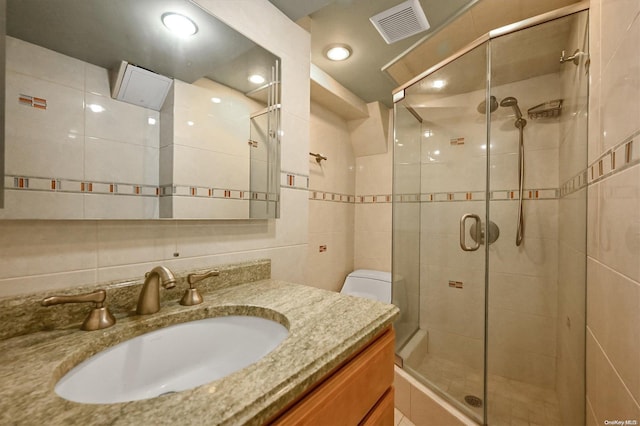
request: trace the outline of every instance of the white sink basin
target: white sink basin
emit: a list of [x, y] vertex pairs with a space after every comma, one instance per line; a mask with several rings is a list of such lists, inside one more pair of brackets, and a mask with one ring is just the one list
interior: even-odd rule
[[190, 389], [223, 377], [256, 362], [273, 350], [288, 336], [288, 330], [281, 324], [264, 318], [249, 316], [227, 316], [206, 319], [174, 325], [139, 336], [103, 351], [86, 360], [69, 371], [55, 386], [56, 393], [63, 398], [76, 402], [101, 404], [124, 402], [152, 398], [165, 394]]

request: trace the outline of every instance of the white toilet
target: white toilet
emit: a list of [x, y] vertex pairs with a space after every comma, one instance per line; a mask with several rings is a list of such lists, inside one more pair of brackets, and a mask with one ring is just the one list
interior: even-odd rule
[[359, 269], [350, 273], [347, 277], [342, 288], [341, 293], [379, 301], [386, 303], [391, 303], [391, 288], [392, 282], [391, 273], [374, 270]]

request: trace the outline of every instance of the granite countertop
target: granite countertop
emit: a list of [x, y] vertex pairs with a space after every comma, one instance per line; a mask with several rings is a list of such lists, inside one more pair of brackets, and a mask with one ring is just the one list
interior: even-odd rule
[[[276, 280], [267, 279], [221, 289], [204, 295], [204, 304], [191, 307], [180, 306], [177, 302], [164, 303], [160, 311], [153, 315], [121, 317], [113, 327], [100, 331], [86, 332], [71, 328], [37, 332], [0, 341], [0, 424], [33, 425], [107, 424], [111, 425], [176, 424], [238, 425], [242, 424], [257, 425], [263, 423], [295, 399], [308, 387], [339, 365], [369, 340], [389, 325], [398, 314], [398, 309], [391, 305]], [[54, 392], [55, 383], [76, 364], [107, 347], [144, 333], [170, 324], [217, 316], [242, 314], [260, 316], [275, 320], [288, 327], [290, 334], [276, 349], [256, 363], [216, 381], [185, 391], [145, 400], [113, 404], [80, 404], [63, 399]]]

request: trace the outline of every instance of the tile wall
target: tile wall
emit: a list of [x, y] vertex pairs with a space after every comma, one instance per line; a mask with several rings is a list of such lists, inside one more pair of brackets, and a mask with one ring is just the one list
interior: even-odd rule
[[[0, 220], [0, 296], [4, 296], [141, 276], [158, 263], [179, 270], [205, 267], [214, 264], [264, 258], [272, 259], [272, 277], [295, 282], [304, 282], [306, 275], [308, 224], [308, 192], [289, 186], [281, 189], [281, 218], [276, 220], [208, 221], [96, 221]], [[267, 1], [198, 0], [197, 3], [231, 26], [282, 58], [282, 125], [284, 135], [282, 141], [282, 171], [307, 178], [308, 174], [309, 122], [309, 35], [286, 17]], [[44, 209], [40, 204], [34, 208]]]
[[319, 163], [310, 155], [307, 160], [310, 175], [309, 208], [309, 234], [307, 283], [314, 286], [336, 291], [340, 290], [345, 278], [354, 268], [355, 191], [356, 187], [355, 166], [356, 160], [354, 156], [346, 121], [332, 112], [316, 103], [311, 103], [310, 152], [319, 153], [328, 158]]
[[[307, 281], [312, 285], [333, 290], [340, 290], [347, 274], [356, 269], [373, 269], [383, 271], [391, 271], [391, 192], [393, 157], [388, 138], [387, 153], [355, 157], [348, 122], [334, 113], [316, 103], [311, 103], [311, 152], [320, 153], [329, 159], [318, 164], [313, 156], [309, 156], [309, 271]], [[388, 120], [392, 128], [392, 117]]]
[[[249, 218], [249, 156], [252, 148], [248, 145], [251, 115], [267, 107], [235, 90], [205, 78], [191, 84], [174, 79], [173, 101], [163, 108], [162, 115], [173, 118], [173, 132], [169, 138], [162, 138], [161, 153], [173, 162], [172, 166], [161, 171], [171, 170], [171, 176], [162, 176], [161, 217], [200, 218]], [[163, 209], [165, 204], [170, 204], [171, 209]]]
[[316, 103], [311, 103], [311, 131], [310, 152], [319, 153], [329, 158], [318, 164], [312, 155], [308, 159], [310, 178], [309, 189], [309, 254], [307, 282], [312, 285], [337, 291], [341, 289], [347, 274], [356, 269], [391, 270], [391, 214], [392, 152], [390, 148], [383, 154], [355, 157], [347, 121]]
[[0, 211], [0, 218], [34, 218], [45, 219], [68, 218], [155, 218], [158, 213], [158, 200], [159, 112], [111, 99], [107, 70], [12, 37], [7, 37], [6, 168], [5, 182], [7, 202], [4, 210]]
[[587, 249], [587, 425], [603, 425], [608, 421], [625, 420], [640, 422], [640, 103], [640, 52], [637, 45], [640, 40], [640, 0], [592, 0], [590, 8], [590, 93], [588, 194]]

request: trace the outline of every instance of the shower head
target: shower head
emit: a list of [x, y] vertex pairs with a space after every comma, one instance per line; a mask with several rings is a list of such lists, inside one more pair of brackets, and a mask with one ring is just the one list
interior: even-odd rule
[[[491, 113], [497, 110], [497, 109], [499, 105], [497, 100], [495, 96], [490, 96], [490, 111]], [[486, 114], [486, 100], [483, 100], [477, 107], [477, 111], [482, 114]]]
[[520, 120], [522, 117], [522, 113], [518, 105], [518, 102], [516, 98], [512, 97], [506, 97], [500, 102], [500, 106], [505, 107], [512, 107], [516, 116], [516, 120]]

